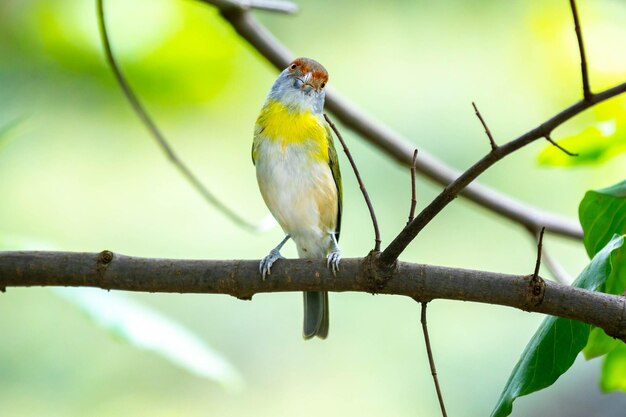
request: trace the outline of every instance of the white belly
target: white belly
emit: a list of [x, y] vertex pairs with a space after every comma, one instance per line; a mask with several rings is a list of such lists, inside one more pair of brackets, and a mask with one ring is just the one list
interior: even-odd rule
[[256, 170], [260, 191], [270, 211], [285, 232], [291, 236], [297, 246], [300, 257], [305, 258], [325, 257], [331, 248], [331, 233], [335, 232], [338, 206], [336, 186], [328, 163], [314, 160], [307, 155], [307, 144], [291, 145], [283, 148], [279, 142], [266, 140], [260, 143], [257, 151]]

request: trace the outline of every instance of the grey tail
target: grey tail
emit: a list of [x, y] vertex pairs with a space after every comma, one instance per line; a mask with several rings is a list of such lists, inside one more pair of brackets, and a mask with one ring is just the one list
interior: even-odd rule
[[315, 336], [324, 339], [327, 337], [329, 328], [329, 311], [328, 292], [304, 292], [304, 314], [303, 335], [304, 339], [309, 339]]

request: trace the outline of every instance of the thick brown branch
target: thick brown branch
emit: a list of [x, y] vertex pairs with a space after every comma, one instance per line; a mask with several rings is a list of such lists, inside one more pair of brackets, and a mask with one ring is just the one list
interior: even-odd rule
[[454, 181], [445, 188], [413, 221], [407, 225], [382, 253], [380, 260], [385, 265], [390, 266], [421, 230], [453, 200], [475, 179], [494, 164], [508, 155], [540, 138], [548, 137], [555, 128], [587, 109], [598, 103], [626, 92], [626, 82], [614, 87], [593, 95], [590, 99], [577, 102], [523, 135], [493, 150], [468, 169]]
[[[549, 232], [577, 239], [582, 239], [582, 231], [578, 223], [544, 211], [518, 201], [487, 187], [474, 183], [464, 188], [461, 195], [482, 206], [526, 227], [537, 231], [544, 225]], [[352, 129], [387, 155], [410, 168], [415, 145], [409, 140], [360, 110], [353, 104], [330, 88], [326, 96], [326, 107], [345, 126]], [[245, 40], [278, 69], [283, 70], [295, 56], [247, 11], [232, 9], [221, 9], [222, 15]], [[460, 173], [421, 149], [416, 166], [418, 171], [427, 178], [445, 186], [459, 177]]]
[[184, 260], [139, 258], [120, 255], [106, 251], [101, 253], [39, 252], [0, 252], [0, 288], [36, 286], [84, 286], [133, 291], [151, 292], [228, 294], [243, 299], [249, 299], [256, 293], [296, 291], [351, 291], [401, 295], [424, 302], [439, 298], [495, 304], [579, 320], [602, 328], [610, 335], [626, 341], [626, 322], [621, 321], [626, 307], [626, 297], [594, 292], [546, 281], [541, 304], [527, 306], [530, 277], [401, 262], [392, 270], [379, 270], [374, 256], [363, 259], [344, 259], [335, 278], [326, 266], [326, 260], [280, 260], [273, 266], [271, 278], [263, 281], [258, 271], [259, 260]]

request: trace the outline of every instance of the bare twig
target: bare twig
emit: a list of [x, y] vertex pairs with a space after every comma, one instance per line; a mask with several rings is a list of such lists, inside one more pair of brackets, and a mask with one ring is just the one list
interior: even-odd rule
[[472, 105], [475, 111], [476, 116], [478, 117], [480, 121], [484, 128], [490, 142], [491, 148], [493, 150], [494, 150], [498, 147], [487, 125], [477, 107], [475, 103], [476, 102], [472, 102]]
[[593, 95], [590, 89], [588, 70], [585, 51], [582, 34], [580, 23], [575, 0], [570, 0], [570, 4], [575, 26], [575, 30], [578, 44], [581, 62], [581, 69], [583, 92], [583, 96], [585, 100], [590, 100]]
[[369, 195], [355, 163], [345, 141], [335, 125], [325, 113], [324, 117], [334, 132], [341, 143], [344, 151], [350, 163], [355, 175], [368, 208], [373, 226], [375, 237], [375, 242], [374, 251], [380, 251], [381, 239], [377, 219]]
[[549, 134], [545, 136], [545, 138], [546, 140], [558, 149], [560, 150], [569, 156], [573, 156], [574, 157], [578, 156], [578, 153], [573, 153], [564, 148], [552, 139], [550, 135]]
[[545, 229], [546, 228], [542, 228], [539, 234], [539, 237], [537, 245], [537, 253], [535, 269], [532, 278], [533, 279], [535, 280], [540, 279], [539, 274], [539, 272], [541, 264], [542, 252], [543, 240]]
[[430, 342], [427, 325], [427, 302], [421, 302], [421, 323], [428, 357], [430, 368], [434, 383], [440, 407], [443, 417], [447, 417], [447, 415], [441, 390], [438, 379], [433, 355]]
[[[578, 222], [560, 217], [515, 200], [506, 195], [474, 182], [462, 190], [461, 195], [490, 210], [510, 220], [538, 231], [543, 224], [549, 232], [577, 239], [582, 239], [582, 230]], [[414, 147], [411, 141], [378, 121], [373, 117], [364, 113], [353, 104], [331, 89], [326, 94], [326, 108], [332, 113], [347, 127], [355, 131], [383, 152], [406, 166], [411, 166]], [[220, 9], [222, 15], [244, 39], [277, 68], [283, 70], [295, 56], [248, 12], [234, 9]], [[461, 175], [460, 173], [421, 149], [416, 168], [421, 174], [442, 185], [448, 185]]]
[[[550, 253], [546, 248], [546, 244], [542, 244], [542, 262], [543, 264], [557, 282], [564, 285], [570, 285], [573, 281], [572, 277], [568, 273], [560, 264]], [[538, 234], [534, 231], [530, 229], [527, 229], [532, 237], [534, 242], [537, 242], [538, 238]]]
[[411, 202], [407, 225], [413, 220], [415, 212], [417, 202], [416, 197], [416, 161], [418, 153], [418, 149], [415, 149], [412, 162], [410, 171], [411, 175]]
[[[626, 82], [595, 94], [588, 100], [581, 100], [560, 112], [540, 125], [511, 141], [493, 150], [469, 168], [454, 181], [445, 188], [427, 207], [422, 210], [414, 220], [407, 225], [381, 254], [380, 260], [386, 266], [390, 267], [408, 245], [426, 225], [452, 201], [457, 197], [462, 190], [481, 174], [494, 164], [508, 155], [529, 144], [539, 139], [550, 135], [551, 131], [573, 117], [596, 104], [626, 92]], [[533, 225], [532, 230], [538, 230]]]
[[113, 72], [118, 83], [128, 101], [137, 115], [170, 161], [179, 171], [184, 177], [205, 200], [236, 224], [250, 231], [262, 231], [263, 224], [257, 225], [253, 224], [248, 221], [234, 212], [217, 198], [193, 173], [176, 154], [141, 103], [123, 74], [112, 50], [109, 38], [106, 24], [103, 4], [105, 0], [97, 0], [97, 15], [101, 38], [107, 62]]
[[[378, 268], [371, 258], [344, 259], [336, 278], [326, 266], [326, 259], [284, 259], [272, 266], [272, 280], [262, 280], [258, 272], [259, 260], [202, 260], [156, 259], [130, 257], [105, 251], [101, 253], [45, 252], [0, 252], [0, 288], [36, 286], [84, 286], [144, 292], [197, 293], [227, 294], [247, 300], [257, 293], [308, 291], [351, 291], [403, 295], [423, 302], [439, 298], [496, 304], [578, 320], [603, 328], [610, 335], [626, 341], [626, 321], [620, 319], [626, 307], [626, 297], [585, 290], [547, 281], [542, 302], [536, 305], [527, 306], [528, 276], [522, 276], [401, 262], [391, 271]], [[386, 282], [381, 286], [379, 279], [386, 276]]]

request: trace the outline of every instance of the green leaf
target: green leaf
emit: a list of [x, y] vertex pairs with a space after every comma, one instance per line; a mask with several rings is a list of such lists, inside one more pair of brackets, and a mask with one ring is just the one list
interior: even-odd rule
[[54, 288], [55, 292], [76, 305], [98, 324], [112, 332], [117, 338], [134, 346], [155, 352], [184, 369], [199, 376], [216, 381], [229, 390], [238, 391], [243, 387], [242, 378], [230, 363], [191, 332], [177, 323], [155, 311], [117, 293], [91, 288]]
[[[550, 386], [566, 371], [570, 368], [578, 354], [586, 344], [589, 337], [591, 325], [568, 319], [549, 316], [545, 319], [526, 347], [508, 380], [491, 417], [501, 417], [509, 415], [512, 411], [513, 401], [517, 398]], [[602, 287], [611, 271], [611, 254], [623, 245], [624, 238], [616, 235], [591, 261], [572, 285], [576, 287], [595, 291]]]
[[618, 124], [616, 120], [612, 120], [602, 122], [595, 126], [589, 127], [577, 134], [557, 141], [559, 145], [571, 152], [578, 154], [577, 156], [571, 156], [566, 154], [555, 146], [549, 144], [538, 154], [538, 162], [543, 165], [554, 166], [574, 166], [596, 164], [602, 163], [622, 153], [626, 152], [626, 127], [624, 123]]
[[600, 248], [604, 247], [614, 234], [622, 235], [626, 233], [626, 180], [605, 189], [589, 191], [586, 193], [579, 206], [579, 217], [584, 233], [584, 241], [585, 247], [590, 258], [597, 253]]
[[603, 329], [597, 327], [592, 330], [588, 340], [588, 342], [583, 351], [584, 356], [588, 360], [604, 355], [616, 348], [621, 342], [607, 335], [606, 334]]
[[604, 361], [602, 370], [601, 385], [602, 390], [607, 392], [617, 390], [626, 391], [626, 344], [619, 342], [615, 348], [608, 353]]
[[[626, 180], [613, 186], [600, 190], [587, 192], [579, 207], [579, 215], [584, 233], [584, 242], [587, 252], [591, 257], [613, 234], [626, 234]], [[594, 328], [583, 352], [587, 360], [607, 354], [602, 368], [601, 385], [603, 390], [610, 391], [618, 389], [626, 390], [626, 351], [625, 344], [605, 334], [602, 329]], [[626, 286], [626, 251], [621, 250], [614, 253], [611, 257], [612, 269], [611, 274], [603, 290], [608, 293], [615, 294], [622, 294]]]

